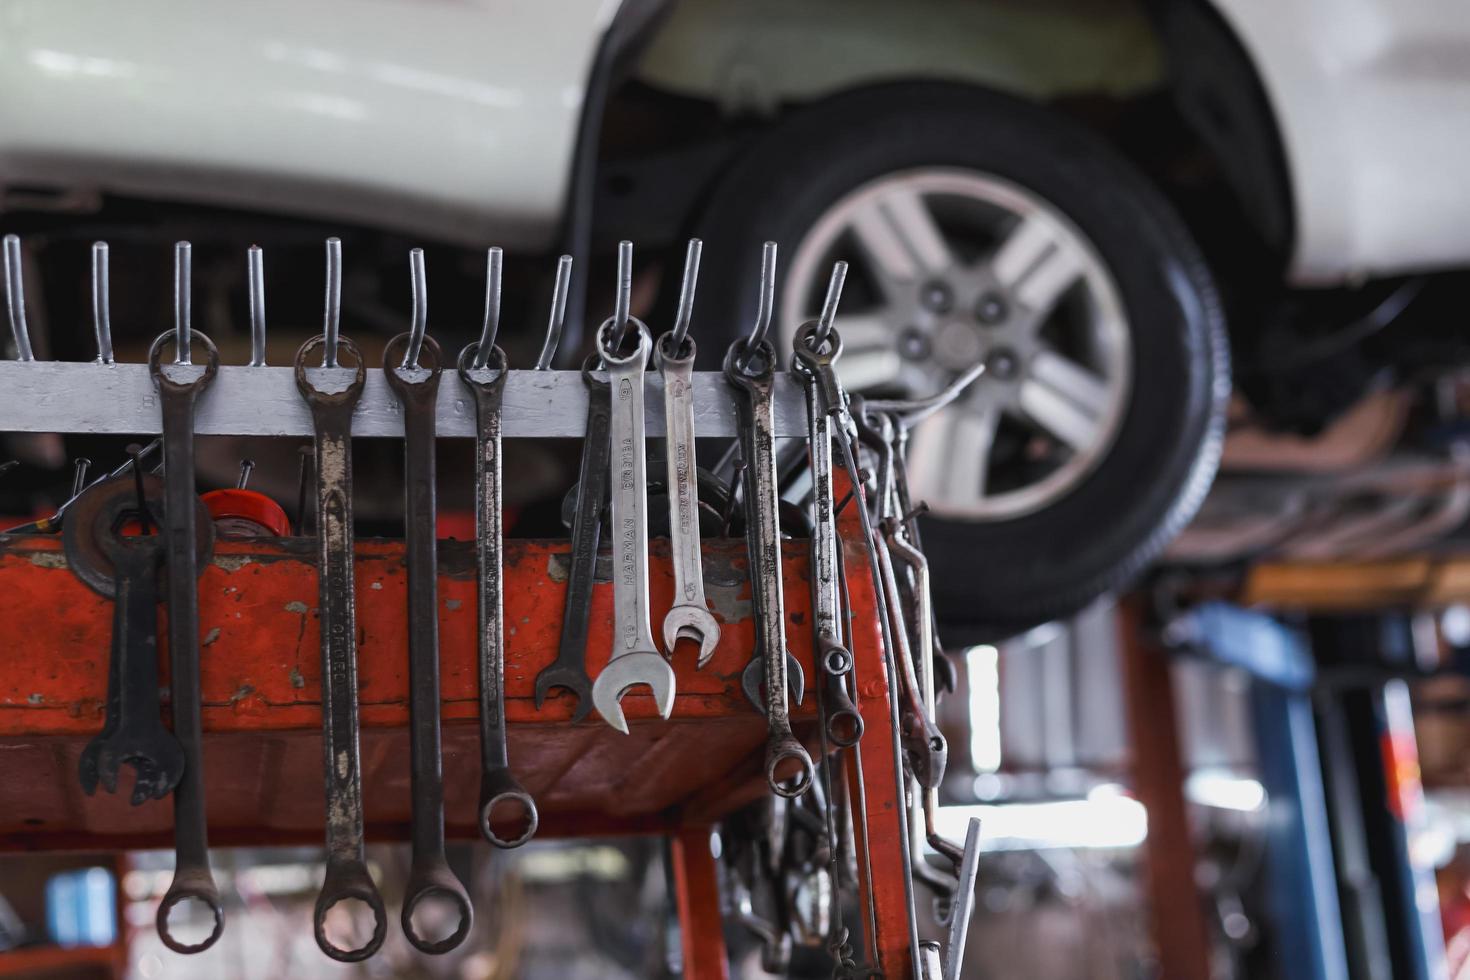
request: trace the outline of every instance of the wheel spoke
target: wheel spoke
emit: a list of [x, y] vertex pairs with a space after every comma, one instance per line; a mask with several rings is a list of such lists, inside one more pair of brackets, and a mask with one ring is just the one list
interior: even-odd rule
[[886, 283], [914, 283], [924, 276], [938, 275], [948, 269], [953, 261], [949, 248], [926, 204], [917, 192], [906, 188], [895, 188], [855, 213], [852, 220], [852, 228], [863, 251], [875, 265], [880, 276]]
[[1110, 398], [1107, 382], [1089, 370], [1055, 351], [1043, 350], [1033, 358], [1019, 392], [1020, 405], [1033, 421], [1078, 452], [1095, 445]]
[[843, 343], [845, 353], [856, 349], [865, 349], [883, 347], [896, 348], [896, 323], [885, 308], [876, 310], [837, 316], [832, 323]]
[[883, 346], [845, 347], [837, 369], [844, 387], [851, 391], [860, 391], [880, 387], [894, 385], [904, 372], [905, 361], [890, 343]]
[[986, 406], [980, 410], [965, 406], [955, 406], [921, 423], [912, 433], [909, 455], [909, 477], [913, 496], [931, 503], [963, 508], [971, 506], [985, 497], [988, 480], [988, 470], [1000, 413], [996, 406]]
[[1000, 284], [1010, 291], [1018, 303], [1033, 313], [1047, 313], [1059, 296], [1085, 272], [1084, 257], [1079, 250], [1058, 240], [1048, 221], [1035, 215], [1024, 218], [995, 252], [991, 261], [992, 270]]

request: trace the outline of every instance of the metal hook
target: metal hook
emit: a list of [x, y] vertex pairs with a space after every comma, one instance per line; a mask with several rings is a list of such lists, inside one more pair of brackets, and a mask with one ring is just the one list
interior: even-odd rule
[[773, 241], [766, 241], [763, 245], [760, 278], [760, 290], [757, 316], [756, 321], [746, 341], [747, 352], [752, 350], [765, 340], [770, 328], [773, 315], [776, 266], [778, 245]]
[[539, 371], [549, 371], [563, 332], [573, 259], [571, 255], [562, 255], [558, 262], [547, 332], [542, 348], [534, 368]]
[[251, 458], [242, 458], [241, 464], [237, 480], [236, 489], [245, 489], [249, 478], [256, 464]]
[[74, 462], [73, 482], [70, 497], [77, 497], [86, 487], [86, 480], [91, 464], [91, 459], [84, 457], [78, 457]]
[[10, 326], [17, 353], [17, 360], [30, 362], [35, 360], [26, 323], [21, 257], [21, 242], [17, 235], [9, 234], [4, 237], [4, 276], [7, 298], [7, 307]]
[[258, 367], [266, 366], [266, 332], [263, 251], [258, 245], [250, 245], [247, 254], [247, 270], [249, 313], [251, 338], [251, 356], [247, 366]]
[[333, 368], [338, 366], [337, 358], [340, 332], [341, 296], [341, 240], [332, 236], [326, 240], [326, 277], [323, 331], [324, 335], [322, 367]]
[[629, 324], [631, 300], [632, 264], [633, 246], [630, 240], [621, 240], [618, 246], [617, 275], [617, 288], [615, 296], [614, 325], [614, 350], [622, 348]]
[[986, 371], [985, 361], [979, 361], [939, 392], [924, 399], [862, 399], [860, 411], [875, 415], [887, 415], [898, 428], [910, 428], [946, 407], [954, 401], [977, 379]]
[[91, 255], [92, 263], [92, 299], [94, 326], [97, 348], [97, 363], [114, 364], [114, 357], [110, 327], [110, 286], [109, 247], [106, 242], [93, 242]]
[[830, 336], [848, 269], [848, 264], [844, 261], [839, 261], [834, 264], [817, 326], [812, 338], [816, 350], [820, 350]]
[[693, 237], [688, 243], [681, 287], [673, 332], [672, 349], [676, 352], [682, 347], [690, 325], [702, 250], [702, 240]]
[[190, 346], [191, 333], [192, 255], [191, 244], [185, 240], [175, 243], [174, 292], [174, 310], [176, 345], [174, 363], [184, 365], [192, 364]]
[[488, 365], [494, 346], [500, 323], [503, 255], [501, 247], [490, 247], [487, 253], [487, 273], [484, 314], [481, 337], [472, 364], [473, 370], [483, 370]]
[[423, 249], [415, 248], [410, 251], [411, 284], [413, 309], [408, 341], [400, 369], [417, 369], [423, 342], [427, 331], [427, 289]]

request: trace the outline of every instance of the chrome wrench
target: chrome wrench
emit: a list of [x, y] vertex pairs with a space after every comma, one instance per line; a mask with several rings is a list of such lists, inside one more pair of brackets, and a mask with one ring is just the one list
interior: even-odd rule
[[[303, 343], [295, 358], [295, 382], [313, 417], [316, 485], [318, 602], [322, 672], [322, 700], [327, 862], [324, 880], [314, 907], [314, 935], [323, 953], [340, 962], [357, 962], [372, 956], [385, 940], [387, 917], [383, 901], [368, 871], [365, 859], [359, 737], [353, 535], [351, 441], [352, 415], [365, 386], [366, 370], [361, 352], [348, 338], [322, 334]], [[373, 933], [361, 947], [342, 948], [331, 941], [325, 928], [331, 907], [350, 899], [363, 902], [373, 914]], [[337, 376], [348, 372], [308, 364], [314, 352], [333, 346], [332, 363], [337, 361], [339, 344], [357, 366], [344, 385]]]
[[[457, 367], [460, 377], [475, 399], [477, 423], [476, 454], [476, 542], [479, 592], [478, 610], [481, 764], [479, 824], [482, 835], [496, 847], [515, 848], [527, 842], [535, 833], [539, 818], [534, 800], [511, 772], [506, 741], [504, 693], [504, 634], [502, 544], [503, 537], [501, 428], [501, 403], [508, 367], [505, 351], [492, 343], [484, 366], [477, 366], [479, 345], [471, 344], [462, 351]], [[514, 833], [503, 837], [494, 827], [513, 827]]]
[[707, 606], [702, 573], [692, 380], [696, 346], [692, 338], [686, 336], [681, 344], [675, 343], [674, 333], [663, 335], [656, 348], [656, 360], [663, 380], [667, 444], [666, 456], [671, 547], [674, 576], [675, 601], [662, 623], [665, 649], [671, 658], [678, 639], [689, 639], [700, 644], [696, 666], [703, 669], [718, 645], [720, 625]]
[[634, 318], [628, 320], [637, 330], [637, 347], [631, 355], [620, 355], [614, 350], [616, 326], [611, 318], [598, 330], [598, 348], [607, 367], [613, 402], [610, 435], [612, 454], [611, 520], [613, 539], [615, 629], [611, 659], [593, 684], [593, 703], [600, 714], [615, 729], [626, 734], [628, 730], [620, 700], [630, 688], [644, 683], [650, 687], [661, 719], [670, 717], [676, 692], [673, 669], [659, 653], [651, 631], [648, 567], [648, 543], [644, 400], [644, 376], [652, 342], [646, 326]]
[[[768, 727], [765, 767], [768, 783], [778, 796], [797, 797], [809, 790], [815, 775], [811, 757], [792, 733], [788, 715], [787, 661], [779, 518], [779, 495], [774, 447], [773, 385], [776, 354], [768, 340], [753, 344], [745, 337], [730, 345], [723, 362], [726, 378], [743, 396], [736, 399], [740, 417], [740, 433], [746, 465], [743, 477], [745, 501], [748, 512], [746, 538], [757, 633], [757, 651], [764, 666], [765, 711]], [[789, 777], [781, 775], [795, 763], [797, 772]]]

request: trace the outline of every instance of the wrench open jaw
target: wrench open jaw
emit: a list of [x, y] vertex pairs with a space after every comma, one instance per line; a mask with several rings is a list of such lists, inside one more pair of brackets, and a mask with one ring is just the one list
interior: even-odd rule
[[718, 645], [720, 626], [713, 614], [703, 605], [677, 604], [670, 609], [663, 622], [663, 634], [665, 649], [671, 657], [678, 640], [689, 640], [699, 645], [699, 651], [696, 666], [702, 669], [713, 655]]
[[633, 687], [646, 684], [651, 690], [661, 719], [671, 715], [675, 691], [675, 675], [669, 663], [659, 653], [651, 633], [650, 614], [644, 390], [644, 375], [652, 343], [647, 327], [631, 316], [628, 322], [637, 328], [637, 348], [626, 356], [615, 350], [617, 328], [612, 317], [598, 331], [598, 346], [607, 368], [613, 403], [610, 431], [612, 492], [611, 513], [613, 540], [615, 637], [611, 660], [594, 681], [592, 702], [604, 719], [617, 731], [629, 733], [620, 700]]

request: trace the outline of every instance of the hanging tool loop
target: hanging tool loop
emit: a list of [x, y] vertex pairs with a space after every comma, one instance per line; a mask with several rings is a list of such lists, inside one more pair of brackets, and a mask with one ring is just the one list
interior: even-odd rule
[[412, 319], [404, 355], [399, 367], [404, 370], [418, 369], [420, 356], [427, 330], [427, 288], [423, 249], [415, 248], [410, 251], [410, 261], [412, 300]]
[[535, 365], [535, 371], [550, 371], [563, 332], [573, 259], [571, 255], [562, 255], [558, 262], [546, 336], [542, 348]]
[[179, 365], [192, 365], [190, 345], [191, 338], [192, 248], [188, 241], [180, 241], [175, 244], [174, 257], [174, 312], [175, 354], [173, 363]]
[[683, 354], [684, 344], [690, 325], [703, 244], [699, 238], [693, 238], [688, 242], [678, 304], [671, 339], [666, 338], [660, 341], [661, 349], [666, 339], [670, 348], [667, 352], [669, 356], [677, 357]]
[[472, 369], [476, 371], [484, 370], [490, 361], [500, 323], [503, 255], [501, 247], [490, 247], [487, 252], [487, 272], [484, 313], [481, 336], [472, 361]]
[[110, 329], [109, 262], [109, 246], [104, 241], [93, 242], [91, 250], [92, 303], [97, 352], [96, 362], [102, 364], [113, 364], [114, 358]]
[[341, 240], [332, 236], [325, 241], [326, 264], [322, 368], [338, 368], [338, 356], [341, 315]]
[[4, 236], [4, 277], [6, 289], [8, 318], [18, 360], [30, 362], [35, 360], [26, 323], [22, 262], [21, 257], [21, 243], [18, 236], [11, 234]]

